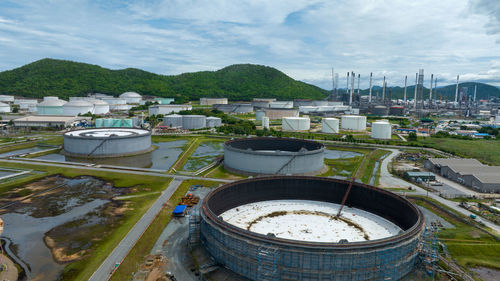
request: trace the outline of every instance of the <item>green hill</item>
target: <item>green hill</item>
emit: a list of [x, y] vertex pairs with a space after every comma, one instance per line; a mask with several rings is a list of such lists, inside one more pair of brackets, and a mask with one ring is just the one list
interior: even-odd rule
[[151, 95], [165, 97], [175, 97], [179, 101], [193, 100], [202, 97], [226, 97], [232, 100], [249, 100], [255, 97], [269, 97], [284, 100], [299, 98], [324, 99], [329, 93], [318, 87], [295, 80], [276, 69], [266, 66], [246, 64], [232, 65], [217, 71], [206, 71], [170, 76], [160, 75], [132, 68], [120, 70], [112, 70], [93, 65], [69, 61], [50, 59], [43, 59], [12, 70], [0, 72], [0, 93], [5, 94], [39, 98], [50, 95], [62, 98], [85, 95], [89, 93], [102, 93], [116, 96], [127, 91], [135, 91], [143, 95]]
[[[477, 94], [476, 99], [488, 99], [491, 97], [500, 97], [500, 88], [492, 86], [487, 84], [474, 82], [465, 82], [459, 84], [459, 91], [463, 91], [472, 96], [474, 93], [474, 88], [477, 84]], [[452, 84], [454, 85], [449, 85], [435, 89], [433, 89], [433, 97], [437, 99], [448, 99], [449, 101], [454, 100], [455, 97], [456, 85]], [[397, 98], [402, 99], [404, 94], [404, 88], [397, 86], [395, 87], [389, 87], [386, 90], [386, 94], [389, 94], [389, 90], [392, 91], [392, 97], [393, 99]], [[415, 86], [408, 86], [407, 89], [407, 94], [409, 99], [413, 99]], [[381, 97], [382, 93], [382, 87], [374, 86], [372, 89], [372, 94], [376, 95], [377, 91]], [[429, 89], [424, 87], [424, 98], [428, 98], [429, 94]], [[359, 92], [363, 95], [368, 95], [369, 91], [370, 90], [366, 89]]]

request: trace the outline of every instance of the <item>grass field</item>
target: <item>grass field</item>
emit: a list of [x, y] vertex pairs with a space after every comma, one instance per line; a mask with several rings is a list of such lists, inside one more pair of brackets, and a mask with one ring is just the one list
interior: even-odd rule
[[[62, 280], [87, 280], [109, 254], [116, 246], [131, 228], [141, 217], [159, 195], [161, 191], [167, 187], [171, 180], [170, 178], [147, 176], [128, 175], [128, 174], [88, 170], [74, 168], [42, 166], [22, 163], [23, 169], [31, 169], [42, 172], [38, 175], [31, 176], [18, 181], [11, 182], [0, 185], [0, 194], [14, 188], [32, 181], [37, 180], [49, 175], [59, 174], [66, 177], [73, 177], [85, 175], [97, 177], [113, 183], [115, 187], [134, 187], [136, 191], [133, 195], [145, 195], [135, 197], [128, 199], [130, 210], [123, 213], [123, 214], [115, 228], [111, 229], [107, 226], [99, 230], [103, 239], [99, 241], [93, 241], [91, 248], [91, 254], [78, 261], [66, 265], [63, 271]], [[5, 167], [19, 167], [19, 164], [4, 162], [0, 161], [0, 166]]]
[[[451, 216], [447, 213], [423, 201], [416, 200], [416, 204], [420, 205], [428, 209], [437, 214], [455, 226], [455, 228], [450, 228], [441, 230], [438, 235], [440, 240], [444, 242], [451, 256], [463, 267], [469, 267], [482, 266], [491, 268], [500, 269], [500, 242], [496, 241], [492, 236]], [[435, 203], [440, 205], [437, 201]]]
[[[371, 178], [373, 174], [373, 171], [375, 167], [375, 163], [385, 155], [390, 152], [390, 151], [379, 149], [378, 149], [373, 152], [368, 154], [367, 158], [363, 164], [360, 168], [358, 175], [358, 179], [359, 177], [363, 183], [369, 183]], [[374, 184], [378, 186], [378, 179], [380, 176], [380, 163], [378, 169], [375, 173], [375, 179]]]
[[169, 200], [165, 207], [164, 206], [140, 239], [129, 253], [128, 255], [115, 272], [110, 280], [122, 281], [123, 280], [130, 280], [133, 272], [137, 270], [138, 266], [144, 262], [144, 257], [149, 254], [156, 241], [172, 218], [172, 211], [180, 200], [187, 192], [190, 186], [197, 184], [210, 187], [211, 186], [218, 186], [218, 183], [209, 181], [195, 180], [187, 180], [182, 182], [176, 191]]
[[419, 138], [417, 142], [461, 157], [468, 157], [475, 158], [487, 164], [494, 165], [500, 165], [500, 141], [496, 140], [464, 140], [449, 138]]

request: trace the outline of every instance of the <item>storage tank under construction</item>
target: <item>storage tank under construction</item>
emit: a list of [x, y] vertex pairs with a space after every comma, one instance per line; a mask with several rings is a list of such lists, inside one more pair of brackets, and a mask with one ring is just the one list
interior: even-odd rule
[[63, 154], [74, 157], [91, 158], [95, 158], [118, 157], [134, 155], [148, 152], [153, 150], [151, 143], [151, 135], [148, 130], [127, 128], [102, 128], [100, 129], [88, 129], [71, 131], [64, 134], [64, 147]]
[[339, 119], [335, 118], [322, 118], [322, 132], [325, 133], [338, 133], [339, 131]]
[[285, 117], [283, 118], [282, 119], [282, 130], [285, 131], [302, 131], [309, 130], [310, 128], [310, 119], [307, 117]]
[[249, 179], [227, 184], [214, 190], [204, 198], [200, 210], [199, 229], [190, 229], [190, 237], [200, 237], [199, 242], [217, 262], [230, 270], [251, 280], [399, 280], [412, 270], [419, 254], [424, 230], [424, 218], [420, 210], [407, 199], [388, 191], [361, 183], [329, 178], [298, 176], [275, 176]]
[[378, 120], [380, 121], [373, 122], [372, 125], [371, 137], [375, 139], [391, 139], [391, 133], [392, 135], [391, 129], [391, 125], [388, 121], [382, 120]]

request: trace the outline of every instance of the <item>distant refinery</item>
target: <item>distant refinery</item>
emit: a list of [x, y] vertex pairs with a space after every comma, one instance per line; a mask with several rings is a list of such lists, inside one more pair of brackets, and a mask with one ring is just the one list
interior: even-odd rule
[[452, 116], [459, 116], [468, 117], [486, 110], [495, 111], [499, 109], [493, 104], [488, 104], [477, 100], [477, 85], [475, 85], [473, 90], [466, 87], [461, 87], [460, 75], [457, 75], [456, 79], [454, 99], [450, 99], [439, 93], [438, 82], [438, 77], [432, 73], [427, 81], [427, 89], [425, 85], [425, 80], [424, 69], [420, 69], [415, 74], [415, 81], [413, 85], [409, 84], [408, 74], [404, 76], [403, 96], [396, 97], [393, 93], [393, 89], [388, 85], [391, 78], [384, 76], [377, 78], [381, 80], [380, 88], [374, 88], [374, 76], [372, 71], [367, 77], [369, 84], [367, 94], [365, 90], [361, 90], [362, 79], [361, 74], [354, 71], [347, 72], [345, 77], [346, 81], [344, 89], [338, 88], [339, 84], [338, 78], [339, 74], [332, 69], [332, 93], [329, 99], [333, 102], [341, 102], [345, 105], [350, 106], [354, 109], [358, 109], [361, 114], [374, 114], [379, 115], [385, 111], [381, 109], [387, 109], [389, 115], [391, 107], [403, 107], [402, 115], [408, 115], [423, 116], [433, 113], [441, 113]]

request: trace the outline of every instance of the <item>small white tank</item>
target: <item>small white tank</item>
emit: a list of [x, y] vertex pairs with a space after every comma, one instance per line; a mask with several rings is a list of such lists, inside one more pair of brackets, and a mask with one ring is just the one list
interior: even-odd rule
[[339, 131], [339, 119], [335, 118], [323, 118], [322, 121], [322, 132], [325, 133], [338, 133]]
[[352, 115], [343, 115], [341, 118], [341, 127], [342, 129], [351, 130], [361, 131], [366, 130], [366, 116]]
[[258, 121], [263, 119], [261, 118], [265, 116], [265, 112], [261, 110], [257, 110], [256, 113], [256, 120]]
[[282, 127], [283, 131], [302, 131], [309, 130], [310, 128], [310, 119], [307, 117], [285, 117], [283, 118], [282, 119]]
[[375, 139], [391, 139], [391, 125], [388, 121], [384, 121], [380, 120], [382, 121], [377, 121], [372, 123], [372, 128], [371, 137]]
[[269, 117], [263, 116], [262, 119], [262, 127], [266, 129], [269, 129]]

